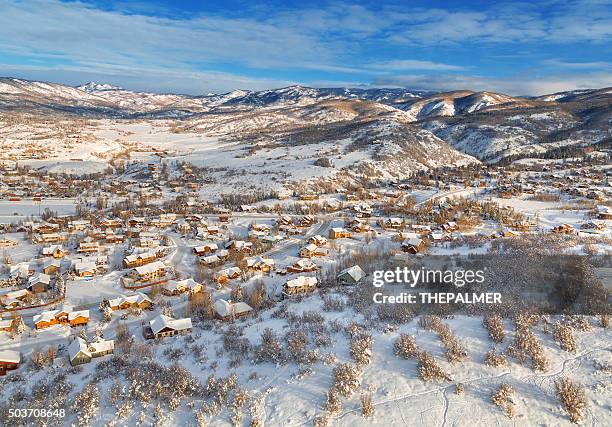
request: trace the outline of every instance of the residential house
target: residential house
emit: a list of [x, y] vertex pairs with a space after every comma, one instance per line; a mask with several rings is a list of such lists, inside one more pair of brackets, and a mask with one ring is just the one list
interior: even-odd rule
[[329, 238], [331, 239], [346, 238], [350, 238], [350, 231], [346, 230], [345, 228], [339, 227], [334, 227], [329, 230]]
[[232, 240], [227, 243], [225, 247], [230, 250], [232, 251], [239, 252], [247, 254], [251, 254], [252, 252], [252, 242], [248, 242], [239, 240]]
[[7, 371], [14, 370], [18, 368], [20, 361], [20, 353], [16, 351], [10, 350], [0, 350], [0, 376], [6, 375]]
[[228, 321], [232, 320], [249, 315], [253, 310], [253, 308], [244, 302], [237, 302], [235, 303], [221, 299], [218, 299], [213, 305], [215, 316], [217, 318], [224, 321]]
[[148, 326], [144, 328], [143, 332], [146, 339], [159, 338], [190, 333], [192, 329], [192, 325], [191, 318], [175, 319], [160, 314], [149, 322]]
[[252, 257], [254, 258], [247, 258], [246, 261], [248, 269], [265, 273], [269, 273], [273, 268], [274, 270], [275, 262], [272, 258]]
[[179, 281], [171, 280], [162, 286], [162, 294], [169, 296], [174, 296], [179, 295], [186, 292], [195, 293], [201, 292], [204, 290], [204, 286], [191, 278], [180, 280]]
[[60, 259], [64, 257], [65, 253], [62, 247], [62, 245], [53, 245], [46, 247], [42, 248], [41, 252], [43, 256], [48, 257], [52, 257], [58, 259]]
[[47, 292], [50, 287], [50, 281], [51, 279], [49, 275], [44, 273], [38, 273], [28, 279], [27, 289], [34, 293], [38, 293]]
[[61, 267], [61, 261], [58, 259], [50, 259], [45, 261], [43, 264], [43, 273], [47, 275], [52, 275], [56, 274], [60, 271]]
[[312, 236], [309, 240], [309, 243], [314, 244], [319, 247], [324, 246], [328, 243], [328, 239], [320, 235], [314, 235], [316, 236]]
[[79, 311], [71, 311], [68, 315], [68, 322], [72, 327], [85, 325], [89, 322], [90, 316], [89, 310], [81, 310]]
[[300, 276], [296, 278], [288, 281], [284, 284], [283, 289], [283, 294], [288, 296], [308, 293], [312, 292], [316, 289], [317, 285], [317, 277]]
[[153, 306], [152, 300], [144, 293], [139, 292], [132, 295], [124, 295], [108, 300], [110, 308], [114, 311], [130, 309], [131, 308], [136, 308], [144, 310], [149, 309]]
[[220, 284], [226, 284], [229, 280], [236, 279], [241, 277], [242, 271], [239, 267], [231, 267], [218, 271], [215, 275], [216, 281]]
[[198, 246], [193, 248], [194, 253], [198, 256], [206, 255], [209, 254], [213, 253], [218, 250], [218, 245], [215, 243], [210, 242], [208, 243], [203, 244], [205, 245]]
[[315, 217], [311, 215], [304, 215], [306, 216], [302, 216], [299, 220], [299, 226], [304, 227], [309, 227], [315, 224], [316, 222]]
[[132, 254], [125, 257], [123, 261], [125, 268], [133, 268], [144, 265], [148, 264], [157, 260], [158, 258], [158, 252], [151, 251], [147, 251], [147, 252]]
[[15, 240], [9, 239], [3, 236], [4, 237], [0, 238], [0, 247], [13, 247], [18, 245], [18, 242]]
[[87, 240], [80, 243], [78, 249], [76, 250], [80, 253], [95, 253], [99, 252], [100, 248], [99, 242], [97, 241], [96, 241]]
[[80, 337], [76, 337], [68, 347], [68, 352], [69, 360], [72, 366], [88, 363], [94, 358], [114, 353], [114, 340], [105, 340], [99, 339], [88, 344], [87, 342]]
[[154, 261], [154, 262], [144, 265], [135, 268], [131, 270], [131, 275], [133, 279], [139, 282], [147, 282], [151, 281], [165, 277], [166, 273], [166, 268], [165, 264], [160, 261]]
[[420, 252], [424, 249], [425, 245], [424, 241], [422, 239], [418, 238], [411, 238], [404, 241], [401, 246], [402, 251], [407, 253], [416, 254]]
[[287, 267], [287, 271], [290, 272], [296, 273], [301, 272], [312, 272], [316, 270], [317, 269], [317, 265], [309, 259], [301, 259], [292, 265]]
[[322, 247], [318, 247], [315, 243], [311, 243], [299, 249], [299, 256], [303, 258], [308, 258], [316, 256], [326, 256], [328, 253], [328, 249]]
[[337, 279], [338, 283], [345, 285], [353, 285], [357, 284], [364, 279], [366, 275], [359, 265], [354, 265], [354, 266], [347, 268], [343, 270], [337, 275]]

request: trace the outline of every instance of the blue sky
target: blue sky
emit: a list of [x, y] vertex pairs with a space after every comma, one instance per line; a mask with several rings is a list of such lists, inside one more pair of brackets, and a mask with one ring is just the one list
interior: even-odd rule
[[319, 86], [398, 86], [416, 89], [452, 90], [457, 89], [489, 90], [521, 95], [533, 95], [578, 88], [612, 86], [612, 2], [607, 0], [542, 0], [528, 2], [472, 1], [272, 1], [260, 2], [241, 0], [211, 1], [118, 1], [0, 0], [0, 75], [60, 82], [74, 85], [93, 80], [106, 82], [136, 90], [197, 94], [242, 89], [264, 89], [296, 84]]

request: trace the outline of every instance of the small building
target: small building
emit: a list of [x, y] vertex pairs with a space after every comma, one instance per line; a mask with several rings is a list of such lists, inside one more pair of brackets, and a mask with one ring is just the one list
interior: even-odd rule
[[597, 211], [598, 209], [598, 219], [605, 220], [612, 220], [612, 208], [611, 208], [607, 206], [598, 206]]
[[350, 236], [350, 231], [346, 230], [345, 228], [339, 227], [334, 227], [329, 230], [329, 238], [332, 239], [345, 238], [349, 238]]
[[131, 275], [133, 279], [139, 282], [146, 282], [155, 280], [161, 278], [165, 277], [166, 271], [166, 266], [160, 261], [156, 261], [151, 263], [137, 267], [131, 270]]
[[320, 235], [314, 235], [316, 236], [312, 236], [309, 240], [309, 243], [313, 244], [319, 247], [324, 246], [328, 243], [328, 239]]
[[301, 259], [292, 265], [287, 267], [287, 271], [292, 273], [307, 272], [312, 272], [317, 269], [317, 265], [309, 259]]
[[337, 275], [337, 279], [338, 283], [345, 285], [354, 285], [359, 283], [366, 275], [359, 265], [354, 266], [350, 267], [343, 270]]
[[315, 217], [312, 215], [303, 215], [299, 220], [299, 221], [298, 225], [302, 227], [309, 227], [315, 224], [316, 222]]
[[50, 281], [51, 279], [49, 275], [44, 273], [38, 273], [28, 279], [27, 289], [34, 293], [38, 293], [47, 292], [50, 287]]
[[61, 245], [53, 245], [46, 247], [42, 248], [42, 256], [47, 257], [52, 257], [56, 259], [60, 259], [64, 257], [65, 253]]
[[50, 260], [46, 260], [43, 264], [43, 273], [47, 275], [51, 275], [55, 274], [59, 272], [61, 268], [61, 261], [58, 259], [48, 259]]
[[90, 316], [89, 310], [81, 310], [79, 311], [71, 311], [68, 315], [68, 322], [72, 327], [85, 325], [89, 322]]
[[158, 258], [158, 252], [148, 251], [141, 253], [133, 254], [129, 255], [124, 258], [123, 262], [126, 268], [133, 268], [144, 265], [148, 264], [157, 260]]
[[84, 241], [79, 244], [79, 248], [76, 250], [80, 253], [97, 253], [100, 249], [100, 247], [99, 242], [95, 241]]
[[243, 302], [232, 303], [232, 302], [220, 299], [213, 304], [213, 308], [215, 313], [215, 317], [219, 319], [224, 321], [228, 321], [232, 320], [249, 315], [253, 310], [253, 308], [247, 304]]
[[300, 276], [296, 278], [286, 282], [283, 287], [283, 294], [289, 296], [301, 294], [311, 293], [316, 289], [317, 285], [317, 277]]
[[7, 371], [14, 370], [18, 368], [20, 361], [20, 353], [16, 351], [10, 350], [0, 350], [0, 376], [6, 375]]
[[160, 314], [149, 322], [149, 326], [144, 328], [143, 332], [146, 339], [159, 338], [178, 335], [187, 334], [191, 332], [192, 328], [191, 318], [175, 319]]
[[231, 267], [219, 271], [215, 274], [215, 278], [219, 284], [225, 284], [230, 280], [239, 278], [242, 274], [242, 270], [238, 267]]
[[193, 248], [195, 255], [200, 256], [211, 254], [218, 250], [218, 245], [215, 243], [209, 242], [211, 243], [205, 243], [204, 245], [198, 246]]
[[299, 256], [303, 258], [310, 258], [316, 256], [325, 256], [328, 254], [328, 250], [325, 248], [319, 247], [313, 243], [311, 243], [301, 248], [299, 252]]
[[418, 238], [409, 238], [402, 243], [401, 248], [403, 252], [411, 253], [412, 254], [416, 254], [420, 252], [424, 249], [425, 245], [424, 241], [422, 239]]
[[247, 258], [246, 261], [248, 269], [265, 273], [268, 273], [274, 269], [275, 263], [274, 259], [270, 258], [255, 257], [251, 258]]
[[94, 358], [114, 353], [114, 340], [98, 340], [88, 344], [82, 338], [78, 337], [68, 346], [68, 352], [69, 360], [72, 366], [88, 363]]
[[137, 294], [126, 296], [124, 295], [119, 297], [108, 300], [110, 308], [114, 311], [128, 309], [132, 308], [145, 309], [150, 309], [153, 304], [152, 300], [145, 294], [141, 292], [135, 293]]

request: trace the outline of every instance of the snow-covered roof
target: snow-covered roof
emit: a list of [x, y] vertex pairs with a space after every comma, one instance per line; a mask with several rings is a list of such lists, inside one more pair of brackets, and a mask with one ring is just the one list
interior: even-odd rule
[[79, 317], [89, 318], [90, 317], [90, 313], [89, 310], [81, 310], [79, 311], [73, 311], [68, 313], [68, 318], [69, 320], [73, 320]]
[[88, 349], [85, 341], [80, 337], [78, 337], [70, 343], [67, 350], [70, 361], [72, 361], [81, 353], [85, 354], [86, 356], [91, 357], [91, 354]]
[[130, 305], [135, 303], [140, 304], [145, 301], [152, 302], [150, 298], [144, 293], [139, 292], [135, 294], [127, 296], [123, 295], [113, 299], [108, 300], [111, 307], [119, 306], [125, 302], [128, 302]]
[[410, 239], [406, 239], [402, 244], [404, 246], [418, 246], [424, 242], [419, 238], [408, 238]]
[[232, 303], [222, 299], [218, 299], [213, 305], [214, 310], [219, 316], [224, 317], [232, 315], [238, 315], [246, 312], [253, 311], [252, 307], [247, 304], [243, 302]]
[[360, 281], [365, 275], [365, 273], [358, 264], [354, 266], [350, 267], [343, 270], [337, 275], [339, 276], [343, 276], [341, 275], [347, 274], [356, 282]]
[[10, 350], [0, 350], [0, 362], [15, 363], [19, 363], [20, 361], [20, 353], [16, 351]]
[[286, 283], [287, 288], [288, 287], [301, 287], [303, 286], [312, 287], [316, 286], [317, 282], [317, 277], [300, 276], [296, 278], [288, 281]]
[[167, 316], [161, 314], [156, 317], [150, 321], [150, 326], [154, 335], [158, 333], [165, 328], [169, 328], [175, 330], [184, 330], [192, 328], [191, 318], [173, 319]]
[[163, 269], [165, 269], [165, 265], [160, 261], [157, 261], [141, 266], [135, 268], [136, 272], [140, 275], [148, 274]]
[[96, 353], [100, 353], [114, 350], [114, 340], [98, 340], [93, 342], [92, 342], [87, 345], [88, 349], [88, 351], [92, 353], [92, 354]]

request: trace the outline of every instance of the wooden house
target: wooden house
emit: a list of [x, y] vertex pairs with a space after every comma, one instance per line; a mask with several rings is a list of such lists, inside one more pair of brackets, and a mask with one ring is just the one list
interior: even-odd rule
[[288, 281], [284, 284], [283, 289], [283, 295], [289, 296], [310, 293], [316, 289], [317, 285], [317, 277], [300, 276], [296, 278]]
[[86, 325], [89, 322], [90, 316], [89, 310], [82, 310], [78, 311], [71, 311], [68, 315], [68, 322], [71, 327]]
[[46, 247], [42, 248], [41, 254], [45, 257], [52, 257], [56, 259], [60, 259], [64, 257], [65, 253], [61, 245], [53, 245]]
[[312, 272], [317, 269], [317, 265], [309, 259], [301, 259], [293, 264], [287, 267], [287, 271], [293, 273], [308, 272]]
[[309, 258], [317, 256], [325, 256], [328, 254], [328, 250], [326, 248], [320, 247], [313, 243], [311, 243], [299, 249], [299, 256], [303, 258]]
[[159, 279], [165, 277], [166, 273], [166, 266], [160, 261], [154, 261], [154, 262], [144, 265], [132, 269], [130, 274], [132, 278], [136, 281], [141, 282], [147, 282]]
[[158, 252], [151, 251], [147, 251], [142, 253], [132, 254], [125, 257], [123, 261], [125, 268], [133, 268], [151, 263], [158, 259]]
[[424, 241], [422, 239], [418, 238], [411, 238], [404, 241], [401, 246], [402, 251], [408, 253], [415, 254], [419, 253], [424, 249], [425, 245]]
[[29, 278], [27, 285], [27, 289], [34, 293], [38, 293], [47, 292], [50, 288], [50, 281], [51, 279], [49, 275], [44, 273], [38, 273], [33, 276]]
[[252, 258], [247, 258], [246, 261], [248, 269], [265, 273], [269, 273], [273, 270], [275, 265], [275, 261], [271, 258], [254, 257]]
[[329, 230], [329, 238], [331, 239], [346, 238], [350, 238], [350, 232], [344, 228], [340, 227], [334, 227]]
[[103, 340], [101, 339], [88, 343], [80, 337], [76, 337], [68, 347], [68, 352], [69, 360], [72, 366], [88, 363], [94, 358], [95, 358], [114, 353], [114, 340]]
[[218, 271], [215, 275], [215, 280], [220, 284], [225, 284], [230, 280], [239, 278], [242, 274], [242, 270], [238, 267], [231, 267]]
[[143, 310], [151, 308], [153, 304], [152, 300], [144, 293], [138, 292], [138, 293], [131, 295], [126, 296], [124, 295], [108, 300], [110, 308], [114, 311], [130, 309], [131, 308], [135, 308]]
[[224, 321], [228, 321], [243, 317], [248, 315], [253, 312], [253, 308], [247, 304], [243, 302], [239, 302], [235, 303], [221, 299], [218, 299], [213, 305], [214, 313], [216, 318]]
[[174, 319], [161, 314], [149, 321], [149, 325], [143, 329], [144, 338], [148, 339], [159, 338], [186, 334], [190, 333], [192, 329], [192, 325], [191, 318]]
[[343, 270], [337, 275], [337, 279], [338, 283], [345, 285], [353, 285], [357, 284], [363, 280], [366, 275], [359, 265], [354, 266], [350, 267]]
[[205, 245], [198, 246], [193, 248], [193, 253], [194, 251], [195, 255], [200, 256], [207, 255], [213, 253], [218, 250], [218, 246], [216, 243], [210, 242], [208, 243], [203, 244]]
[[303, 215], [299, 220], [299, 221], [298, 225], [302, 227], [309, 227], [315, 224], [316, 222], [315, 217], [312, 215]]
[[0, 350], [0, 376], [5, 376], [8, 371], [17, 369], [21, 360], [20, 357], [20, 353], [16, 351], [10, 350]]
[[61, 261], [57, 259], [49, 259], [44, 262], [43, 267], [43, 273], [47, 275], [52, 275], [56, 274], [60, 271], [61, 267]]

